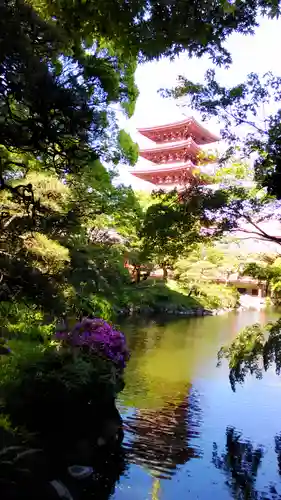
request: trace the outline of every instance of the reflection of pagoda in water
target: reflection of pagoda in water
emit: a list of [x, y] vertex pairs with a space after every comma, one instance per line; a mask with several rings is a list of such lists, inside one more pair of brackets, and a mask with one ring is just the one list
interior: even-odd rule
[[[150, 146], [144, 149], [140, 149], [139, 155], [150, 162], [148, 167], [136, 167], [130, 171], [132, 175], [155, 185], [159, 188], [179, 188], [195, 181], [195, 174], [198, 170], [198, 165], [212, 162], [210, 155], [206, 155], [202, 146], [217, 142], [219, 138], [196, 121], [192, 116], [181, 121], [164, 125], [138, 129], [139, 133], [152, 141]], [[199, 183], [204, 183], [202, 179]]]
[[160, 478], [170, 478], [175, 472], [177, 466], [182, 465], [193, 458], [198, 458], [200, 454], [200, 450], [189, 442], [199, 436], [200, 415], [201, 413], [196, 398], [195, 394], [189, 393], [181, 403], [174, 402], [166, 404], [163, 408], [156, 410], [142, 410], [138, 409], [133, 417], [127, 417], [125, 425], [127, 429], [127, 437], [125, 445], [127, 449], [127, 454], [132, 462], [148, 468], [153, 475]]

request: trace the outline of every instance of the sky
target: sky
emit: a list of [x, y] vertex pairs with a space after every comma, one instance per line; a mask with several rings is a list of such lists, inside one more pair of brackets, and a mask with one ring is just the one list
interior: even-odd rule
[[[162, 98], [158, 93], [158, 89], [173, 87], [177, 82], [177, 76], [182, 75], [194, 81], [203, 82], [205, 71], [213, 66], [207, 56], [200, 59], [194, 58], [190, 59], [187, 55], [183, 54], [172, 62], [167, 59], [143, 64], [138, 67], [136, 73], [136, 83], [140, 92], [133, 117], [128, 120], [120, 117], [120, 126], [130, 133], [133, 140], [138, 143], [140, 147], [145, 147], [152, 142], [138, 134], [137, 129], [144, 127], [154, 126], [177, 121], [191, 115], [200, 121], [200, 114], [186, 108], [180, 108], [179, 103], [174, 100]], [[281, 77], [281, 60], [278, 54], [281, 46], [281, 21], [262, 18], [254, 36], [246, 36], [235, 34], [230, 37], [226, 46], [232, 55], [233, 63], [229, 69], [217, 69], [217, 78], [220, 84], [230, 86], [234, 85], [243, 81], [248, 73], [255, 72], [261, 75], [269, 71]], [[138, 190], [149, 189], [150, 184], [133, 177], [129, 172], [128, 166], [119, 166], [120, 176], [119, 181]], [[215, 121], [210, 121], [203, 124], [215, 133], [219, 133], [220, 127]], [[140, 157], [137, 166], [143, 166], [148, 162]]]

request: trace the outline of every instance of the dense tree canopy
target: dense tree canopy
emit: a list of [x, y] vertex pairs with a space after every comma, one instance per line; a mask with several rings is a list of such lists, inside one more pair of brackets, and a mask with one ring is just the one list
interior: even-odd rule
[[174, 56], [184, 50], [188, 51], [190, 55], [200, 56], [206, 53], [216, 62], [228, 62], [232, 59], [223, 44], [229, 35], [235, 31], [245, 34], [253, 32], [258, 23], [259, 13], [272, 17], [277, 17], [280, 12], [280, 6], [278, 0], [252, 0], [251, 2], [220, 0], [205, 1], [174, 0], [162, 1], [156, 0], [102, 1], [93, 2], [89, 0], [83, 3], [77, 2], [51, 2], [39, 0], [31, 0], [34, 7], [47, 19], [55, 19], [58, 25], [63, 28], [74, 42], [75, 47], [80, 46], [81, 40], [85, 40], [89, 46], [94, 42], [103, 47], [118, 49], [121, 54], [138, 56], [141, 60], [164, 56]]
[[144, 255], [148, 255], [160, 263], [172, 264], [178, 256], [189, 252], [192, 245], [202, 242], [207, 242], [221, 236], [228, 227], [228, 219], [222, 215], [219, 221], [217, 217], [217, 212], [221, 207], [225, 205], [226, 195], [223, 191], [214, 192], [209, 189], [195, 185], [192, 185], [179, 195], [176, 191], [166, 192], [155, 192], [153, 196], [155, 201], [148, 207], [140, 233], [144, 243], [143, 248]]

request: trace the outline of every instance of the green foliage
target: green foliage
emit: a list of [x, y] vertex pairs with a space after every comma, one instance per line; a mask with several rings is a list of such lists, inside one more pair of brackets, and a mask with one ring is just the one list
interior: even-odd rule
[[[172, 263], [179, 252], [184, 252], [194, 244], [220, 235], [228, 224], [228, 214], [217, 223], [215, 214], [225, 202], [225, 193], [213, 194], [193, 185], [183, 196], [180, 205], [176, 194], [158, 194], [145, 211], [130, 188], [113, 185], [114, 172], [104, 168], [101, 161], [107, 161], [111, 166], [119, 161], [134, 164], [137, 158], [137, 147], [123, 130], [119, 130], [115, 110], [123, 109], [130, 117], [138, 94], [134, 80], [137, 61], [166, 55], [173, 56], [185, 49], [191, 54], [202, 55], [206, 53], [219, 63], [230, 58], [222, 44], [231, 31], [250, 32], [254, 24], [261, 2], [235, 4], [231, 10], [225, 3], [216, 0], [206, 7], [206, 1], [163, 5], [158, 2], [73, 2], [47, 2], [43, 0], [24, 2], [4, 1], [0, 9], [0, 57], [3, 79], [0, 95], [0, 300], [4, 303], [14, 300], [20, 311], [12, 311], [7, 326], [7, 332], [22, 336], [49, 336], [53, 326], [42, 328], [37, 317], [47, 313], [52, 319], [66, 312], [71, 315], [94, 313], [109, 317], [118, 306], [123, 289], [129, 282], [129, 275], [123, 266], [124, 254], [137, 260]], [[98, 229], [114, 231], [120, 236], [117, 242], [95, 240], [93, 236]], [[276, 16], [279, 9], [270, 1], [263, 2], [264, 14]]]
[[169, 280], [167, 283], [161, 282], [154, 282], [149, 281], [147, 282], [142, 282], [135, 287], [125, 288], [121, 297], [120, 298], [120, 306], [126, 308], [131, 308], [137, 312], [147, 308], [148, 312], [150, 310], [155, 313], [160, 312], [167, 310], [176, 312], [185, 309], [189, 309], [193, 307], [200, 307], [200, 305], [193, 297], [189, 297], [178, 287], [174, 288]]
[[217, 64], [227, 63], [232, 59], [224, 46], [224, 42], [232, 32], [237, 31], [245, 34], [252, 33], [257, 23], [257, 17], [261, 9], [264, 14], [271, 17], [276, 17], [280, 11], [279, 3], [275, 0], [257, 0], [247, 3], [239, 1], [231, 2], [224, 0], [213, 0], [207, 3], [203, 0], [196, 2], [188, 2], [184, 0], [176, 3], [172, 0], [161, 2], [155, 0], [145, 1], [132, 0], [119, 2], [109, 1], [105, 3], [101, 0], [94, 2], [75, 2], [70, 4], [66, 1], [52, 3], [40, 0], [32, 0], [32, 5], [43, 15], [48, 19], [58, 19], [61, 27], [67, 29], [76, 46], [84, 39], [89, 47], [95, 40], [101, 48], [107, 47], [114, 48], [117, 53], [139, 55], [141, 60], [146, 59], [158, 58], [163, 55], [173, 57], [186, 49], [190, 55], [202, 56], [207, 53]]
[[55, 326], [53, 322], [47, 324], [43, 311], [33, 306], [33, 307], [23, 303], [13, 302], [1, 302], [0, 307], [1, 335], [6, 338], [13, 339], [17, 339], [23, 341], [42, 341], [50, 339], [55, 334]]
[[254, 172], [252, 166], [247, 163], [242, 162], [237, 159], [237, 161], [231, 161], [225, 165], [220, 165], [218, 169], [217, 169], [215, 173], [214, 180], [224, 186], [228, 185], [231, 186], [238, 184], [242, 181], [253, 181]]
[[206, 282], [202, 280], [203, 281], [197, 281], [196, 284], [191, 287], [182, 284], [182, 291], [197, 301], [198, 305], [206, 309], [213, 310], [226, 309], [230, 308], [231, 309], [235, 308], [239, 302], [239, 295], [237, 291], [231, 287], [226, 286], [222, 284], [218, 284], [210, 282]]
[[53, 347], [44, 348], [33, 348], [28, 355], [26, 350], [7, 357], [1, 364], [0, 400], [3, 413], [9, 416], [11, 422], [14, 427], [23, 427], [30, 433], [39, 433], [41, 439], [49, 437], [53, 440], [59, 435], [61, 440], [65, 436], [74, 438], [81, 433], [89, 431], [88, 427], [77, 425], [80, 420], [91, 421], [91, 426], [95, 425], [92, 414], [93, 407], [110, 405], [117, 392], [123, 388], [123, 382], [115, 370], [113, 364], [97, 358], [93, 359], [85, 355], [73, 355], [63, 351], [58, 351]]
[[254, 278], [265, 282], [268, 291], [270, 289], [272, 297], [275, 303], [280, 303], [281, 281], [281, 261], [280, 257], [272, 256], [261, 256], [258, 262], [249, 262], [244, 266], [243, 273], [244, 275], [248, 275]]
[[[56, 316], [67, 310], [69, 314], [92, 313], [102, 313], [109, 317], [110, 313], [109, 309], [123, 285], [129, 282], [129, 275], [123, 266], [124, 252], [129, 253], [137, 241], [136, 228], [139, 221], [140, 208], [132, 190], [122, 186], [114, 187], [108, 174], [104, 176], [104, 168], [100, 166], [100, 175], [93, 179], [91, 192], [84, 186], [87, 195], [83, 197], [84, 204], [80, 203], [84, 193], [76, 189], [77, 185], [66, 185], [55, 178], [41, 174], [27, 176], [26, 182], [32, 179], [36, 199], [40, 200], [41, 211], [36, 213], [32, 219], [25, 213], [25, 207], [17, 206], [6, 191], [0, 193], [6, 213], [3, 223], [3, 230], [0, 237], [1, 247], [0, 257], [2, 278], [0, 290], [2, 300], [26, 301], [31, 309], [33, 304]], [[120, 233], [121, 243], [109, 244], [106, 240], [98, 241], [92, 238], [93, 228], [111, 228]]]
[[156, 202], [149, 205], [145, 214], [144, 221], [140, 231], [140, 236], [144, 239], [143, 252], [144, 256], [148, 255], [156, 262], [161, 264], [172, 265], [178, 255], [184, 255], [189, 252], [193, 245], [202, 242], [207, 242], [221, 236], [228, 226], [228, 218], [222, 217], [219, 221], [216, 217], [217, 212], [221, 206], [225, 204], [225, 194], [222, 192], [214, 192], [196, 185], [192, 185], [179, 195], [175, 190], [169, 193], [161, 192], [155, 192], [154, 195]]
[[224, 252], [216, 247], [203, 245], [201, 244], [196, 247], [185, 258], [181, 258], [176, 261], [174, 268], [175, 277], [181, 283], [187, 286], [189, 282], [192, 286], [199, 281], [205, 280], [210, 281], [221, 279], [226, 281], [230, 275], [238, 270], [239, 266], [239, 262], [238, 257], [229, 252]]
[[281, 319], [274, 323], [269, 323], [263, 328], [259, 323], [245, 328], [229, 346], [222, 347], [218, 354], [219, 364], [224, 357], [227, 360], [230, 371], [229, 376], [231, 385], [234, 391], [237, 383], [243, 383], [248, 374], [254, 375], [258, 378], [262, 378], [263, 370], [267, 370], [271, 365], [275, 365], [276, 374], [280, 375], [281, 369]]
[[161, 313], [167, 311], [175, 313], [193, 309], [202, 309], [215, 310], [227, 308], [233, 308], [237, 305], [238, 295], [232, 288], [211, 283], [201, 283], [196, 290], [187, 290], [184, 286], [180, 286], [178, 282], [171, 280], [166, 282], [158, 281], [154, 283], [150, 280], [141, 283], [135, 287], [125, 288], [119, 302], [121, 308], [131, 308], [136, 312], [144, 310]]
[[229, 252], [225, 252], [213, 246], [205, 246], [201, 244], [196, 247], [188, 255], [177, 260], [174, 266], [174, 276], [182, 288], [189, 294], [194, 296], [203, 301], [207, 308], [215, 309], [222, 308], [232, 308], [237, 305], [239, 297], [237, 291], [224, 285], [216, 284], [216, 280], [223, 280], [226, 284], [230, 275], [238, 270], [239, 266], [239, 261], [236, 256]]
[[126, 152], [126, 155], [129, 160], [130, 165], [135, 165], [138, 159], [138, 145], [132, 141], [132, 140], [128, 133], [125, 132], [125, 130], [121, 130], [120, 129], [118, 138], [119, 144], [119, 146], [121, 150]]

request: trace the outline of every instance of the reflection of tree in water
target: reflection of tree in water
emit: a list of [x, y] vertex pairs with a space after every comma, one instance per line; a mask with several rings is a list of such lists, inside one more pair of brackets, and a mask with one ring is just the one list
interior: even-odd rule
[[[281, 496], [277, 492], [274, 485], [270, 485], [266, 492], [261, 492], [257, 491], [256, 486], [257, 473], [261, 465], [264, 453], [262, 446], [254, 447], [252, 443], [241, 439], [241, 434], [233, 428], [227, 428], [226, 433], [226, 451], [219, 455], [216, 443], [213, 446], [213, 456], [212, 461], [216, 468], [224, 472], [226, 477], [226, 483], [231, 491], [233, 498], [240, 500], [267, 500], [271, 499], [280, 500]], [[278, 462], [280, 466], [281, 438], [277, 439], [275, 450], [278, 456]]]
[[201, 413], [195, 395], [191, 393], [187, 395], [181, 403], [171, 402], [166, 404], [162, 409], [154, 410], [143, 410], [137, 409], [135, 415], [126, 419], [127, 435], [127, 457], [133, 462], [147, 467], [157, 477], [170, 478], [178, 465], [182, 465], [192, 458], [198, 457], [199, 453], [198, 449], [190, 444], [190, 440], [199, 435], [200, 415]]
[[281, 434], [280, 434], [275, 437], [275, 451], [277, 455], [278, 469], [279, 474], [281, 477]]

